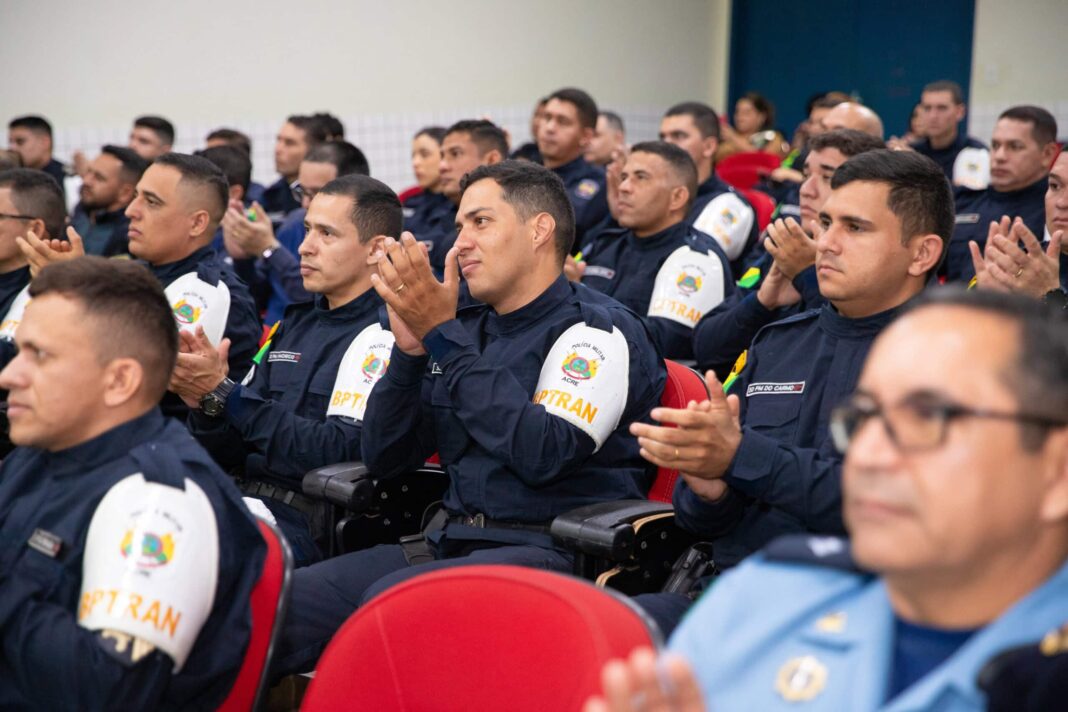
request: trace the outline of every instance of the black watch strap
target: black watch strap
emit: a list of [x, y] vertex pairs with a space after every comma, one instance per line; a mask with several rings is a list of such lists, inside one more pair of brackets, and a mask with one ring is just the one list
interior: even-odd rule
[[225, 409], [226, 400], [236, 385], [235, 382], [227, 377], [224, 377], [223, 381], [210, 392], [201, 398], [200, 402], [201, 408], [205, 415], [212, 417], [217, 417], [221, 415]]

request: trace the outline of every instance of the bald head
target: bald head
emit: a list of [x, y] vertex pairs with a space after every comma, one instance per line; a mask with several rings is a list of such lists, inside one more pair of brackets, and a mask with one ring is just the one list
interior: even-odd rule
[[822, 123], [825, 130], [832, 130], [845, 128], [860, 131], [882, 140], [884, 136], [883, 124], [879, 116], [869, 108], [854, 102], [845, 102], [839, 104], [830, 110], [822, 119]]

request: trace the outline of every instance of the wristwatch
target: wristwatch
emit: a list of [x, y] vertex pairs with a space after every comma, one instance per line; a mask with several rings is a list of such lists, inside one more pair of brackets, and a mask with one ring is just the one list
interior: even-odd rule
[[281, 246], [281, 244], [277, 242], [274, 242], [264, 250], [261, 254], [261, 258], [266, 262]]
[[236, 385], [234, 381], [226, 377], [222, 381], [215, 389], [203, 396], [200, 400], [201, 409], [204, 414], [210, 417], [218, 417], [222, 415], [225, 409], [226, 399]]

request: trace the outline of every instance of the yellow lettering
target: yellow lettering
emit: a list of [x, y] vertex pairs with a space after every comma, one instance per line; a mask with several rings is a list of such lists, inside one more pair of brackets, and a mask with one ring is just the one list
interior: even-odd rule
[[160, 629], [167, 629], [169, 635], [172, 639], [174, 636], [181, 617], [181, 613], [175, 613], [172, 607], [168, 606], [164, 614], [164, 617]]
[[340, 404], [343, 393], [342, 391], [335, 391], [332, 398], [331, 405], [336, 406]]
[[548, 394], [548, 390], [541, 390], [535, 394], [533, 399], [533, 403], [540, 404], [545, 398]]
[[108, 603], [107, 608], [108, 615], [113, 615], [113, 608], [118, 596], [119, 591], [114, 589], [106, 592], [106, 594], [110, 596], [110, 599]]
[[152, 623], [155, 628], [160, 629], [160, 623], [159, 617], [160, 611], [160, 602], [156, 600], [152, 602], [152, 603], [141, 619], [142, 622], [147, 622]]
[[593, 421], [596, 416], [598, 409], [590, 404], [586, 403], [582, 412], [580, 416], [592, 425]]
[[128, 615], [134, 619], [138, 619], [139, 617], [137, 610], [143, 601], [142, 597], [140, 595], [133, 593], [129, 593], [129, 601], [126, 609], [123, 615]]
[[571, 398], [570, 394], [558, 390], [557, 395], [557, 406], [563, 409], [567, 410], [570, 404]]

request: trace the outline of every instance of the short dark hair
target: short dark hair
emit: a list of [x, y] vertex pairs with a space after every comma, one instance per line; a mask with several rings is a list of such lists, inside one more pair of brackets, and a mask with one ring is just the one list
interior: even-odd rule
[[1005, 110], [999, 115], [998, 120], [1005, 119], [1011, 119], [1032, 124], [1032, 136], [1041, 148], [1051, 142], [1056, 141], [1058, 128], [1056, 120], [1050, 112], [1042, 107], [1031, 105], [1018, 105]]
[[963, 91], [961, 87], [958, 83], [948, 80], [939, 80], [926, 84], [921, 93], [936, 92], [946, 92], [950, 93], [953, 103], [959, 105], [964, 103]]
[[95, 322], [92, 341], [97, 358], [103, 364], [118, 358], [133, 358], [140, 363], [145, 374], [145, 393], [151, 401], [158, 401], [165, 394], [175, 363], [178, 350], [178, 332], [172, 310], [159, 280], [144, 266], [134, 261], [108, 259], [97, 256], [83, 256], [76, 259], [48, 265], [30, 282], [29, 295], [36, 298], [52, 292], [76, 301], [81, 305], [87, 320]]
[[864, 152], [850, 158], [835, 171], [831, 181], [831, 189], [836, 190], [855, 181], [882, 183], [889, 186], [888, 207], [901, 222], [901, 237], [903, 244], [916, 235], [935, 234], [942, 240], [942, 250], [939, 259], [928, 273], [929, 280], [944, 259], [954, 227], [954, 205], [952, 189], [941, 167], [931, 159], [916, 152], [879, 149]]
[[497, 150], [503, 159], [509, 155], [509, 148], [507, 136], [502, 129], [490, 121], [482, 119], [475, 120], [462, 120], [455, 123], [446, 130], [442, 140], [449, 135], [455, 133], [466, 133], [478, 148], [480, 155], [484, 156], [492, 150]]
[[439, 144], [441, 143], [446, 133], [446, 128], [441, 126], [427, 126], [418, 131], [414, 136], [413, 140], [425, 135], [432, 139]]
[[[1063, 309], [1045, 305], [1040, 301], [1023, 295], [984, 290], [968, 290], [961, 285], [947, 285], [925, 291], [907, 310], [914, 311], [935, 306], [955, 306], [1001, 317], [1015, 324], [1019, 329], [1019, 335], [1004, 335], [1017, 344], [1016, 360], [999, 374], [1004, 383], [1016, 394], [1019, 405], [1026, 413], [1061, 421], [1068, 415], [1068, 323]], [[1049, 426], [1021, 423], [1021, 437], [1024, 447], [1033, 451], [1041, 446], [1049, 432]]]
[[353, 202], [350, 218], [358, 232], [361, 243], [366, 243], [378, 234], [399, 238], [403, 223], [403, 213], [401, 204], [395, 192], [382, 182], [365, 175], [350, 174], [339, 177], [328, 183], [319, 191], [318, 195], [335, 195], [349, 197]]
[[691, 117], [702, 138], [720, 138], [720, 122], [718, 114], [709, 106], [700, 102], [689, 101], [677, 104], [669, 108], [665, 114], [666, 117], [686, 115]]
[[133, 150], [127, 147], [108, 144], [102, 147], [101, 153], [114, 157], [121, 162], [120, 177], [123, 182], [136, 184], [150, 163], [141, 157]]
[[248, 135], [235, 129], [225, 128], [215, 129], [206, 136], [206, 141], [218, 140], [224, 142], [228, 145], [241, 149], [247, 155], [251, 156], [251, 141]]
[[163, 144], [168, 145], [173, 145], [175, 136], [175, 130], [173, 124], [168, 120], [162, 117], [153, 115], [144, 115], [136, 118], [133, 123], [133, 127], [140, 127], [149, 129], [154, 132]]
[[328, 139], [327, 127], [324, 122], [311, 116], [303, 115], [292, 115], [286, 118], [286, 123], [289, 123], [303, 131], [305, 137], [305, 141], [309, 147], [327, 141]]
[[48, 135], [50, 139], [53, 135], [52, 126], [45, 118], [38, 115], [24, 115], [11, 120], [8, 125], [8, 129], [20, 128], [24, 128], [36, 133], [42, 133]]
[[545, 212], [552, 216], [556, 224], [555, 245], [558, 260], [562, 264], [571, 250], [575, 239], [575, 214], [564, 184], [557, 174], [541, 165], [526, 161], [506, 160], [492, 165], [482, 165], [465, 175], [460, 184], [461, 195], [472, 185], [483, 179], [493, 180], [500, 186], [503, 198], [515, 211], [520, 220], [525, 221], [539, 213]]
[[321, 125], [327, 141], [344, 140], [345, 136], [345, 129], [343, 124], [337, 116], [327, 112], [318, 112], [311, 115], [311, 119], [317, 122]]
[[765, 119], [759, 130], [768, 130], [773, 128], [775, 123], [775, 108], [773, 103], [763, 95], [757, 92], [748, 92], [740, 98], [749, 101], [758, 112], [765, 115]]
[[235, 145], [223, 145], [208, 148], [197, 151], [194, 155], [205, 158], [217, 166], [225, 174], [228, 185], [237, 185], [242, 187], [243, 191], [247, 192], [251, 181], [252, 165], [249, 156]]
[[836, 149], [848, 158], [868, 151], [884, 149], [886, 147], [885, 142], [864, 132], [851, 129], [835, 129], [810, 138], [808, 142], [808, 151], [816, 151], [831, 148]]
[[622, 133], [625, 133], [625, 125], [621, 116], [613, 111], [603, 110], [599, 112], [600, 117], [604, 118], [607, 124], [613, 129]]
[[689, 191], [689, 199], [687, 205], [687, 211], [697, 196], [698, 176], [697, 169], [689, 153], [676, 145], [662, 141], [649, 141], [636, 144], [631, 149], [631, 154], [640, 152], [656, 155], [665, 161], [681, 183]]
[[584, 128], [595, 129], [599, 111], [596, 102], [588, 93], [581, 89], [572, 87], [568, 87], [557, 90], [550, 94], [547, 101], [554, 99], [572, 104], [576, 108], [580, 125]]
[[175, 168], [181, 175], [180, 184], [187, 182], [197, 188], [203, 188], [208, 196], [211, 204], [204, 206], [216, 226], [221, 221], [229, 202], [228, 182], [225, 174], [214, 162], [200, 156], [169, 152], [156, 158], [153, 164]]
[[342, 140], [323, 142], [313, 147], [308, 151], [303, 160], [307, 162], [328, 163], [334, 165], [337, 169], [337, 177], [353, 174], [370, 175], [369, 165], [365, 154], [357, 146]]
[[62, 239], [67, 217], [66, 207], [63, 193], [58, 184], [51, 175], [40, 170], [24, 168], [17, 168], [0, 172], [0, 188], [10, 188], [12, 204], [19, 214], [42, 220], [49, 238]]

